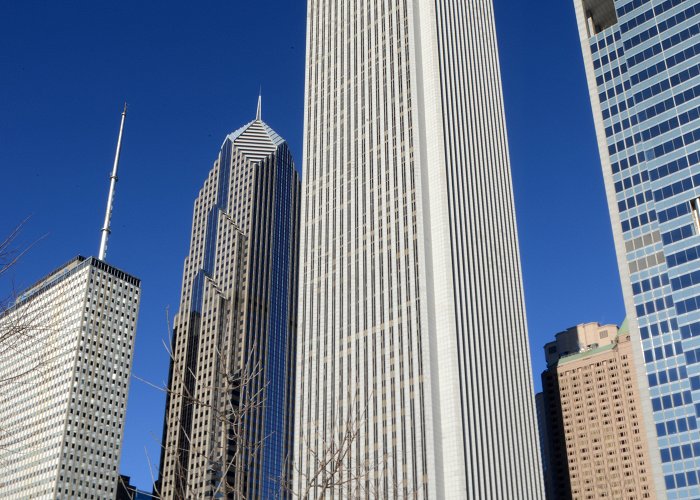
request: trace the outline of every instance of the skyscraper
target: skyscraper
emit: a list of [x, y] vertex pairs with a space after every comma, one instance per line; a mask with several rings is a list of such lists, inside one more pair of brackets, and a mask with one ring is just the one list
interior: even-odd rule
[[441, 1], [308, 0], [303, 192], [298, 359], [295, 437], [295, 491], [316, 496], [334, 489], [352, 497], [408, 495], [424, 498], [542, 498], [543, 492], [511, 179], [492, 4], [491, 0]]
[[190, 253], [185, 260], [181, 302], [175, 321], [160, 483], [162, 498], [277, 498], [289, 473], [292, 436], [298, 257], [299, 179], [287, 143], [261, 120], [260, 103], [257, 118], [227, 137], [194, 205]]
[[77, 257], [45, 277], [17, 297], [9, 307], [0, 309], [0, 382], [2, 389], [0, 400], [0, 498], [114, 498], [118, 483], [118, 472], [140, 294], [140, 280], [110, 265], [105, 262], [123, 133], [127, 109], [124, 104], [98, 258]]
[[616, 325], [582, 324], [556, 334], [556, 340], [545, 345], [548, 369], [542, 374], [543, 396], [542, 427], [547, 430], [542, 434], [542, 448], [548, 453], [546, 482], [550, 499], [628, 498], [633, 499], [656, 498], [650, 467], [649, 454], [642, 413], [639, 408], [641, 398], [632, 357], [631, 337], [626, 322], [618, 329]]
[[0, 400], [0, 498], [113, 498], [116, 492], [128, 388], [140, 294], [139, 280], [95, 258], [77, 257], [20, 294], [14, 305], [0, 317], [0, 330], [3, 334], [0, 346], [0, 382], [3, 388]]
[[700, 190], [700, 51], [700, 0], [647, 1], [643, 0], [575, 0], [575, 6], [619, 266], [641, 393], [651, 395], [642, 399], [646, 422], [652, 422], [647, 431], [658, 497], [667, 493], [669, 498], [700, 498], [700, 432], [697, 425], [700, 414], [700, 288], [700, 247], [698, 213]]

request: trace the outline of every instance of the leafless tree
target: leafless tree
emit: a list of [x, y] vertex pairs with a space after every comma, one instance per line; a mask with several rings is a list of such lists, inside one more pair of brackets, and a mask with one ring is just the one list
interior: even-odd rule
[[[48, 333], [55, 331], [54, 321], [50, 316], [42, 315], [38, 312], [15, 308], [19, 296], [13, 282], [9, 284], [10, 291], [7, 297], [0, 298], [0, 363], [4, 359], [8, 359], [11, 354], [15, 354], [24, 350], [28, 342], [45, 345], [48, 341]], [[29, 219], [25, 219], [11, 231], [9, 235], [0, 243], [0, 284], [4, 285], [11, 271], [25, 254], [43, 237], [30, 244], [23, 244], [19, 242], [19, 236]], [[40, 357], [31, 356], [25, 356], [26, 363], [15, 367], [15, 371], [10, 374], [0, 375], [0, 385], [11, 383], [33, 383], [29, 376], [42, 376], [42, 367], [47, 365], [50, 361], [57, 358], [63, 351], [59, 349], [45, 349]]]
[[[124, 481], [124, 476], [119, 475], [118, 480], [117, 498], [120, 499], [124, 497], [123, 494], [120, 497], [119, 491], [120, 487], [128, 499], [133, 500], [136, 498], [137, 492], [135, 489], [130, 489], [134, 487], [132, 487]], [[139, 497], [144, 496], [156, 499], [159, 498], [155, 495], [140, 491], [138, 491]]]
[[[212, 480], [212, 498], [234, 498], [244, 500], [248, 497], [246, 478], [252, 468], [251, 464], [259, 457], [266, 438], [251, 430], [250, 422], [255, 419], [259, 420], [265, 405], [266, 384], [261, 363], [256, 359], [239, 361], [230, 358], [217, 347], [215, 353], [217, 360], [215, 371], [204, 376], [210, 383], [205, 391], [198, 391], [191, 386], [197, 387], [203, 376], [194, 369], [179, 362], [174, 358], [172, 341], [163, 343], [172, 364], [172, 384], [159, 386], [139, 378], [143, 382], [165, 393], [169, 400], [180, 399], [182, 407], [190, 407], [193, 412], [207, 412], [213, 437], [219, 441], [217, 446], [201, 446], [196, 436], [191, 435], [191, 428], [181, 421], [179, 431], [185, 438], [178, 451], [190, 455], [189, 462], [198, 461], [199, 465], [206, 464], [208, 477]], [[193, 490], [197, 485], [189, 484], [187, 469], [178, 461], [175, 498], [187, 498], [194, 495]], [[154, 493], [160, 497], [162, 493], [154, 486]], [[185, 383], [187, 379], [195, 380], [194, 384]], [[173, 390], [173, 387], [182, 387], [180, 391]]]
[[[163, 343], [173, 365], [172, 384], [159, 386], [141, 379], [145, 383], [167, 394], [168, 398], [179, 398], [194, 409], [208, 410], [217, 438], [221, 440], [219, 447], [203, 448], [196, 446], [196, 437], [190, 435], [191, 429], [181, 424], [180, 431], [185, 437], [185, 444], [178, 451], [191, 454], [190, 466], [197, 459], [209, 467], [213, 486], [212, 498], [231, 498], [246, 500], [249, 496], [246, 479], [253, 469], [252, 464], [260, 454], [267, 438], [251, 432], [247, 425], [251, 418], [259, 417], [265, 405], [266, 387], [261, 362], [243, 363], [243, 369], [232, 370], [229, 363], [221, 363], [209, 391], [203, 396], [189, 389], [185, 381], [188, 377], [196, 380], [200, 375], [190, 368], [174, 362], [172, 341]], [[303, 469], [293, 462], [282, 470], [292, 469], [296, 474], [299, 484], [294, 484], [291, 477], [279, 477], [279, 497], [306, 500], [329, 498], [341, 499], [410, 500], [420, 498], [419, 493], [397, 476], [390, 457], [384, 456], [377, 460], [356, 458], [361, 440], [368, 430], [367, 407], [359, 403], [358, 395], [349, 392], [344, 399], [348, 406], [344, 408], [338, 402], [334, 413], [337, 418], [330, 431], [324, 434], [317, 428], [314, 436], [331, 436], [304, 440], [311, 459], [310, 466]], [[183, 468], [175, 473], [178, 479], [174, 498], [181, 499], [197, 496], [196, 485], [189, 484], [188, 471]], [[216, 357], [224, 359], [225, 355], [217, 349]], [[160, 498], [161, 492], [154, 487], [154, 494]], [[180, 392], [173, 391], [172, 387], [183, 387]]]
[[338, 402], [333, 413], [338, 416], [325, 434], [321, 429], [313, 430], [314, 439], [305, 438], [304, 443], [309, 455], [309, 467], [301, 468], [298, 463], [293, 466], [299, 484], [286, 483], [284, 489], [293, 497], [302, 500], [312, 500], [325, 498], [342, 499], [367, 499], [378, 500], [382, 499], [405, 500], [418, 498], [417, 493], [397, 477], [389, 456], [384, 456], [377, 460], [366, 458], [356, 459], [363, 434], [368, 431], [367, 407], [359, 404], [358, 394], [352, 394], [350, 390], [345, 399], [350, 404], [344, 409]]
[[[9, 296], [0, 299], [0, 360], [3, 354], [14, 347], [18, 337], [26, 333], [28, 318], [7, 318], [7, 312], [15, 302], [17, 294], [13, 291]], [[26, 219], [11, 231], [11, 232], [0, 244], [0, 282], [4, 283], [10, 270], [17, 264], [20, 259], [28, 250], [29, 246], [22, 247], [18, 242], [19, 235], [27, 221]], [[0, 383], [4, 382], [0, 379]]]
[[[23, 244], [19, 241], [21, 233], [29, 219], [25, 219], [12, 230], [0, 243], [0, 284], [10, 290], [7, 296], [0, 299], [0, 367], [5, 367], [0, 372], [0, 393], [8, 393], [11, 385], [35, 384], [38, 377], [46, 377], [43, 368], [54, 358], [61, 353], [60, 349], [36, 350], [30, 353], [26, 346], [31, 345], [44, 345], [51, 342], [46, 333], [52, 331], [52, 321], [50, 317], [41, 318], [39, 313], [15, 307], [18, 297], [13, 283], [8, 283], [10, 272], [38, 240], [30, 244]], [[0, 465], [15, 458], [18, 453], [29, 453], [33, 451], [16, 437], [15, 429], [8, 427], [7, 422], [0, 422]], [[18, 358], [24, 362], [18, 363]]]
[[[185, 382], [188, 378], [195, 381], [195, 388], [203, 375], [190, 367], [176, 362], [171, 338], [163, 343], [173, 367], [171, 385], [156, 385], [144, 380], [140, 380], [166, 394], [168, 399], [181, 398], [183, 406], [189, 405], [196, 410], [207, 410], [216, 430], [214, 434], [221, 441], [218, 447], [203, 448], [196, 445], [197, 437], [189, 434], [193, 431], [181, 422], [179, 431], [184, 435], [185, 444], [178, 451], [191, 455], [190, 465], [196, 460], [208, 465], [214, 487], [210, 494], [214, 498], [231, 498], [246, 500], [249, 494], [246, 479], [252, 472], [253, 464], [262, 452], [267, 436], [251, 433], [248, 424], [251, 418], [259, 418], [266, 403], [266, 385], [261, 360], [229, 362], [224, 349], [216, 349], [215, 358], [227, 360], [221, 363], [205, 394], [200, 394]], [[311, 457], [311, 465], [303, 469], [293, 462], [285, 464], [282, 471], [293, 470], [298, 480], [296, 485], [284, 474], [279, 479], [279, 497], [306, 500], [325, 498], [345, 499], [410, 500], [420, 498], [418, 492], [397, 476], [390, 456], [385, 456], [378, 459], [357, 459], [359, 445], [368, 430], [367, 407], [360, 403], [359, 395], [350, 391], [343, 400], [347, 406], [337, 403], [334, 413], [337, 417], [329, 432], [323, 433], [316, 429], [313, 436], [331, 436], [313, 439], [305, 438], [306, 447]], [[181, 469], [176, 472], [175, 498], [180, 499], [198, 496], [197, 485], [189, 484], [188, 471], [180, 464]], [[160, 498], [162, 493], [154, 486], [154, 494]], [[171, 387], [182, 387], [178, 393]], [[172, 332], [168, 318], [168, 333]], [[243, 365], [239, 370], [231, 368]], [[151, 476], [156, 477], [152, 469]]]

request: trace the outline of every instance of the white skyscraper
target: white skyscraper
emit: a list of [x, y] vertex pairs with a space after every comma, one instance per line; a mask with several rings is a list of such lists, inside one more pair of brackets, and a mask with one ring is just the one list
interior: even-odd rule
[[0, 344], [0, 382], [2, 386], [0, 401], [0, 499], [115, 498], [129, 380], [140, 295], [139, 280], [95, 258], [77, 257], [20, 295], [14, 306], [0, 317], [0, 330], [3, 334]]
[[508, 499], [543, 498], [533, 391], [492, 0], [408, 0], [393, 2], [373, 0], [308, 0], [308, 14], [301, 257], [294, 489], [314, 496], [342, 490], [347, 497]]
[[110, 499], [116, 496], [118, 473], [140, 295], [140, 280], [110, 265], [105, 262], [127, 108], [124, 104], [115, 158], [110, 179], [110, 188], [98, 258], [77, 257], [51, 273], [23, 292], [7, 307], [0, 302], [0, 499]]

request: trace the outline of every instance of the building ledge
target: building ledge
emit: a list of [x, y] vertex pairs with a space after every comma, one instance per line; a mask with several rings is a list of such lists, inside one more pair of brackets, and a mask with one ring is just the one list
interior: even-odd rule
[[593, 36], [618, 23], [614, 0], [582, 0], [582, 4], [587, 23], [588, 32], [589, 36]]

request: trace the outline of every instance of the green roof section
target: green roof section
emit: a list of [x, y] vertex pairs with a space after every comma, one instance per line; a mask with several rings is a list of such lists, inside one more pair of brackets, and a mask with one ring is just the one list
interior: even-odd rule
[[628, 319], [626, 316], [620, 327], [619, 328], [618, 336], [624, 335], [629, 333], [629, 328]]
[[549, 366], [559, 366], [583, 359], [611, 350], [617, 346], [619, 338], [624, 335], [629, 334], [629, 326], [627, 317], [626, 316], [619, 328], [616, 336], [612, 343], [604, 346], [597, 347], [576, 353], [561, 357], [557, 362]]
[[560, 358], [554, 366], [560, 366], [575, 361], [587, 358], [591, 356], [605, 352], [611, 350], [617, 346], [616, 342], [607, 345], [586, 350], [578, 353], [565, 356]]

